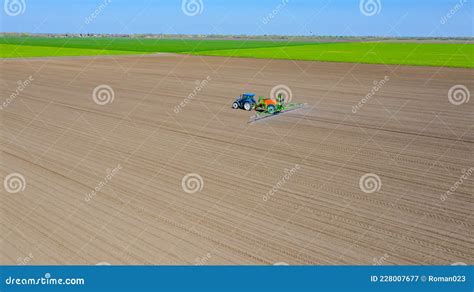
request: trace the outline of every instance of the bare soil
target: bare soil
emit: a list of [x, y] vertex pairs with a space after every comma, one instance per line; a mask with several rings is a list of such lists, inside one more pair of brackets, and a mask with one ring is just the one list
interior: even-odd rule
[[[448, 265], [455, 263], [474, 264], [473, 232], [474, 176], [468, 173], [474, 165], [474, 101], [455, 106], [448, 100], [448, 90], [459, 83], [474, 92], [474, 71], [467, 69], [285, 61], [175, 55], [146, 56], [72, 58], [0, 61], [1, 102], [9, 100], [0, 112], [1, 132], [0, 176], [4, 181], [9, 174], [19, 173], [24, 179], [24, 189], [0, 188], [0, 215], [1, 221], [0, 264], [184, 264], [265, 264], [286, 263], [291, 265], [380, 264], [415, 264]], [[252, 113], [231, 108], [232, 99], [245, 91], [268, 96], [272, 88], [281, 84], [291, 88], [293, 102], [309, 103], [307, 108], [252, 124], [247, 123]], [[114, 91], [114, 101], [100, 106], [93, 99], [93, 90], [100, 85], [109, 85]], [[359, 186], [365, 174], [376, 174], [379, 179], [374, 188]], [[199, 175], [188, 193], [182, 185], [182, 178], [189, 174]], [[26, 81], [31, 76], [33, 81], [19, 90], [17, 80]], [[374, 83], [387, 77], [388, 82], [374, 90]]]

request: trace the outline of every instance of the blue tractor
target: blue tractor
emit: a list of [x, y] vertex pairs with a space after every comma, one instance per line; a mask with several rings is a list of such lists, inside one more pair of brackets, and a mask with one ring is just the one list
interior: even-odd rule
[[255, 106], [256, 105], [255, 94], [251, 93], [246, 93], [241, 95], [233, 102], [232, 107], [234, 109], [244, 109], [248, 111], [251, 111]]

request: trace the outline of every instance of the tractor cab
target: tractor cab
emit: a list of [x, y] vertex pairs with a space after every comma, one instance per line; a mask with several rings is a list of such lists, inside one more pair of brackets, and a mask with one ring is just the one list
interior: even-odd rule
[[242, 101], [246, 100], [250, 100], [255, 102], [255, 94], [251, 93], [245, 93], [241, 95], [240, 95], [238, 99], [240, 99]]

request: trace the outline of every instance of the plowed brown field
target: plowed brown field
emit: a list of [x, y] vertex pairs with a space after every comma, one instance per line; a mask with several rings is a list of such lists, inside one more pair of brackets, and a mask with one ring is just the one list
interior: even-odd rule
[[[0, 174], [4, 185], [1, 189], [1, 264], [199, 264], [380, 264], [431, 264], [474, 263], [473, 233], [474, 181], [474, 101], [453, 106], [447, 93], [454, 85], [463, 85], [474, 91], [474, 70], [461, 69], [264, 60], [176, 55], [1, 60], [1, 109], [1, 150]], [[251, 124], [246, 123], [253, 113], [230, 109], [234, 97], [245, 91], [267, 96], [276, 85], [286, 85], [291, 89], [293, 102], [308, 102], [308, 108]], [[113, 91], [113, 100], [93, 100], [93, 90], [100, 85], [108, 85]], [[20, 87], [17, 80], [25, 81], [31, 76], [30, 81]], [[187, 185], [182, 186], [183, 178], [190, 178]], [[370, 175], [367, 185], [359, 183]], [[358, 109], [352, 109], [365, 98]]]

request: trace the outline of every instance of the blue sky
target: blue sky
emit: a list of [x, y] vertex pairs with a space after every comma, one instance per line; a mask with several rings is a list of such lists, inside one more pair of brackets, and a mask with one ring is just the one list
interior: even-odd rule
[[[362, 13], [360, 7], [360, 0], [238, 0], [184, 0], [197, 2], [202, 9], [196, 16], [188, 16], [183, 11], [181, 0], [20, 0], [4, 0], [1, 14], [0, 31], [5, 32], [58, 33], [119, 33], [220, 34], [242, 34], [259, 35], [268, 34], [291, 35], [398, 36], [473, 36], [474, 25], [473, 16], [473, 0], [362, 0], [375, 3], [378, 13], [372, 16], [367, 16]], [[13, 16], [7, 14], [7, 2], [25, 2], [23, 13]], [[446, 21], [442, 22], [444, 16]]]

